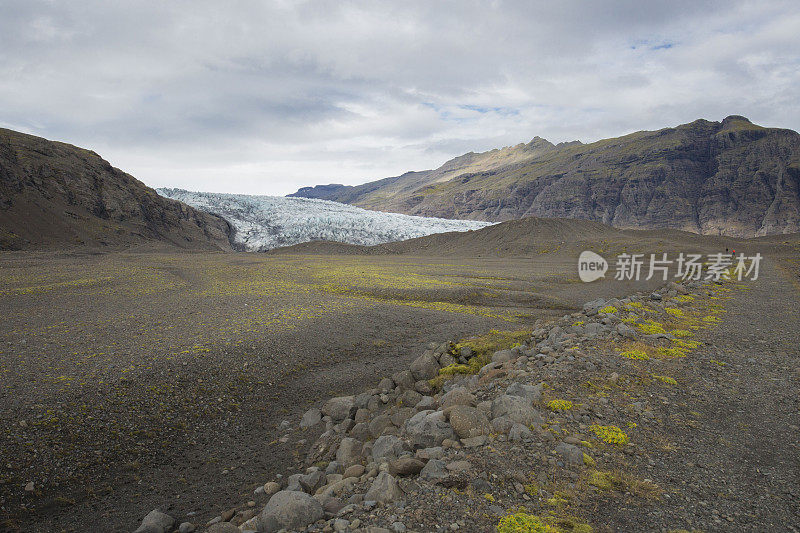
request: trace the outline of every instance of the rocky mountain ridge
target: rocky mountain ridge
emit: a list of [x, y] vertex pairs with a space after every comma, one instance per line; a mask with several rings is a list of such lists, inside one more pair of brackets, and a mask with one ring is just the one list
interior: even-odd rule
[[426, 216], [494, 221], [505, 221], [529, 216], [589, 219], [621, 228], [643, 229], [672, 228], [704, 234], [751, 237], [800, 231], [800, 136], [796, 131], [758, 126], [744, 117], [732, 115], [719, 122], [702, 120], [656, 131], [644, 131], [587, 144], [576, 142], [553, 144], [538, 137], [527, 144], [457, 157], [435, 170], [409, 173], [357, 186], [329, 185], [303, 188], [292, 195], [333, 200], [371, 209]]
[[180, 202], [161, 197], [156, 192], [125, 172], [115, 168], [92, 151], [70, 145], [0, 128], [0, 249], [76, 246], [107, 247], [124, 247], [154, 243], [190, 249], [230, 250], [231, 226], [220, 217], [197, 210]]

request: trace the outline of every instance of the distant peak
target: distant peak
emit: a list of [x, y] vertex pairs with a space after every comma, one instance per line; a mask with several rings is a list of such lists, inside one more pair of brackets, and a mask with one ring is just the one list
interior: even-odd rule
[[553, 144], [547, 140], [536, 135], [524, 148], [539, 150], [544, 149], [548, 149], [555, 148]]
[[723, 126], [732, 122], [742, 122], [751, 123], [751, 121], [747, 118], [743, 116], [739, 115], [730, 115], [723, 120], [722, 123]]

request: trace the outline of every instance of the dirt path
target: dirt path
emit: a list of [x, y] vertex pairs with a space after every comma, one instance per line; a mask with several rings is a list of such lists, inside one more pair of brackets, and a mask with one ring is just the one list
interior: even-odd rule
[[664, 398], [654, 406], [675, 449], [657, 449], [651, 445], [640, 459], [640, 474], [652, 479], [666, 491], [662, 501], [647, 506], [623, 507], [609, 511], [608, 523], [619, 531], [666, 531], [676, 528], [707, 531], [800, 531], [800, 398], [798, 392], [800, 374], [800, 293], [774, 262], [763, 265], [760, 279], [730, 293], [732, 298], [726, 302], [727, 313], [718, 326], [707, 330], [702, 340], [709, 344], [691, 354], [676, 377], [686, 388], [668, 401]]

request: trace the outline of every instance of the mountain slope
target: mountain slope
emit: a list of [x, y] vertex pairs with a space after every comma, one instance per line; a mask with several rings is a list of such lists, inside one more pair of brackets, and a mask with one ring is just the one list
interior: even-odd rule
[[163, 197], [131, 176], [115, 168], [92, 151], [5, 129], [0, 129], [0, 249], [48, 246], [125, 246], [156, 242], [187, 248], [230, 250], [229, 236], [231, 229], [224, 220]]
[[436, 233], [472, 230], [482, 228], [490, 224], [486, 222], [417, 217], [400, 214], [371, 211], [340, 203], [314, 199], [194, 192], [178, 189], [157, 189], [158, 194], [183, 202], [200, 210], [219, 215], [228, 221], [235, 230], [233, 239], [238, 247], [251, 251], [263, 251], [278, 247], [313, 241], [332, 241], [351, 244], [372, 245], [408, 239]]
[[622, 228], [673, 228], [699, 233], [747, 237], [800, 231], [800, 135], [790, 130], [760, 127], [741, 116], [731, 116], [720, 122], [700, 120], [673, 128], [641, 132], [588, 144], [576, 142], [554, 145], [538, 138], [526, 145], [461, 156], [432, 171], [410, 173], [354, 187], [328, 186], [300, 189], [295, 196], [314, 196], [374, 209], [427, 216], [502, 221], [530, 216], [578, 218], [598, 221]]

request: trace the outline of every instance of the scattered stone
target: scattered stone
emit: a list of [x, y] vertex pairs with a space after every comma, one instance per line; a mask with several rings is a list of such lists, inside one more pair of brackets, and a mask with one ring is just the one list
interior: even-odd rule
[[508, 433], [509, 440], [513, 442], [519, 442], [533, 439], [533, 433], [528, 427], [518, 423], [515, 423], [511, 428]]
[[484, 413], [476, 408], [465, 405], [455, 405], [450, 411], [449, 419], [451, 427], [459, 437], [463, 439], [489, 434], [491, 430], [490, 422]]
[[311, 408], [304, 414], [301, 420], [300, 424], [300, 428], [304, 428], [311, 427], [319, 423], [322, 418], [322, 414], [320, 410], [316, 408]]
[[540, 401], [542, 396], [542, 386], [541, 384], [533, 386], [519, 383], [513, 383], [507, 388], [506, 393], [507, 395], [518, 396], [524, 398], [530, 402], [533, 403]]
[[448, 474], [446, 470], [446, 463], [439, 459], [430, 459], [420, 473], [420, 478], [424, 480], [433, 481], [438, 481], [446, 478]]
[[273, 481], [265, 483], [263, 487], [265, 495], [269, 496], [273, 495], [279, 491], [281, 487], [279, 483]]
[[268, 533], [276, 532], [282, 529], [303, 529], [310, 524], [324, 517], [323, 506], [314, 498], [302, 492], [283, 490], [273, 495], [259, 517], [259, 530]]
[[446, 439], [451, 439], [455, 438], [455, 434], [452, 428], [444, 419], [443, 413], [439, 411], [420, 411], [406, 422], [405, 428], [415, 448], [424, 448], [438, 446]]
[[564, 458], [565, 461], [569, 464], [576, 465], [583, 464], [583, 453], [581, 449], [574, 445], [561, 442], [556, 446], [555, 451]]
[[438, 374], [439, 366], [438, 362], [432, 354], [426, 352], [415, 360], [411, 365], [410, 370], [415, 380], [428, 380], [433, 378]]
[[463, 387], [456, 387], [442, 396], [440, 403], [440, 407], [443, 409], [458, 405], [475, 406], [475, 397]]
[[504, 363], [509, 361], [514, 358], [514, 353], [510, 350], [501, 350], [494, 353], [492, 357], [492, 363]]
[[395, 478], [387, 472], [381, 472], [374, 480], [370, 488], [364, 496], [365, 500], [370, 500], [382, 503], [386, 503], [401, 499], [403, 494]]
[[336, 461], [342, 464], [345, 468], [358, 463], [361, 461], [362, 445], [360, 441], [350, 437], [345, 437], [341, 442], [336, 453]]
[[329, 399], [324, 405], [321, 412], [328, 417], [329, 415], [334, 422], [339, 422], [355, 414], [355, 404], [353, 396], [343, 396]]
[[180, 524], [178, 531], [180, 533], [194, 533], [196, 529], [196, 527], [193, 523], [189, 522], [184, 522]]
[[378, 463], [382, 460], [390, 461], [395, 459], [405, 452], [405, 444], [399, 437], [392, 435], [384, 435], [375, 440], [372, 449], [372, 456], [374, 461]]
[[241, 533], [239, 528], [230, 522], [221, 522], [216, 524], [215, 524], [205, 530], [205, 533]]
[[542, 425], [544, 421], [540, 413], [534, 409], [529, 401], [521, 396], [509, 395], [505, 394], [495, 398], [492, 405], [492, 417], [496, 418], [505, 416], [518, 423], [528, 426], [532, 424]]
[[394, 476], [409, 476], [418, 474], [424, 466], [424, 463], [418, 459], [408, 456], [402, 456], [390, 463], [389, 468], [389, 472]]
[[157, 510], [153, 510], [145, 516], [140, 525], [133, 533], [171, 533], [174, 527], [175, 522], [174, 518], [164, 513]]

